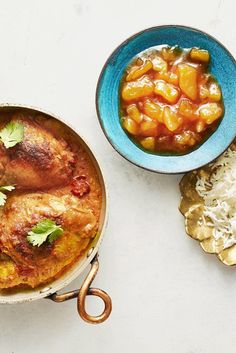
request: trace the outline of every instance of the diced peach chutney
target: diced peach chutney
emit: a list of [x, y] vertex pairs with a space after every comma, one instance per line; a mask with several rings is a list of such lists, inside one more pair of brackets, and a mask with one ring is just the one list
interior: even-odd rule
[[217, 81], [208, 71], [208, 65], [211, 57], [207, 50], [198, 48], [184, 49], [177, 47], [160, 46], [155, 49], [149, 50], [140, 54], [129, 66], [122, 80], [120, 100], [121, 110], [121, 124], [125, 131], [139, 144], [142, 149], [155, 153], [163, 152], [174, 153], [186, 153], [195, 148], [216, 129], [224, 112], [221, 89]]

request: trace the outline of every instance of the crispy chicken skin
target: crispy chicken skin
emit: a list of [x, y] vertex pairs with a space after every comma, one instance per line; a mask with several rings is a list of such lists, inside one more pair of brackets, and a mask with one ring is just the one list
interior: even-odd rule
[[68, 183], [72, 176], [75, 163], [75, 156], [64, 139], [54, 137], [53, 134], [37, 123], [31, 117], [21, 113], [16, 113], [11, 120], [21, 123], [24, 127], [24, 138], [22, 142], [11, 148], [6, 149], [1, 143], [0, 152], [0, 185], [12, 184], [16, 184], [18, 189], [29, 189], [38, 190], [47, 189], [64, 185]]
[[[47, 193], [32, 193], [9, 197], [8, 201], [1, 213], [0, 227], [1, 250], [4, 255], [0, 264], [0, 288], [8, 288], [20, 284], [25, 284], [34, 287], [53, 278], [67, 266], [75, 261], [89, 242], [91, 237], [95, 236], [97, 227], [97, 220], [90, 209], [82, 207], [80, 199], [73, 196], [67, 195], [60, 197]], [[36, 224], [41, 220], [48, 218], [54, 221], [63, 228], [63, 235], [51, 244], [48, 241], [39, 247], [30, 245], [27, 240], [27, 233]], [[1, 267], [6, 268], [3, 272]]]

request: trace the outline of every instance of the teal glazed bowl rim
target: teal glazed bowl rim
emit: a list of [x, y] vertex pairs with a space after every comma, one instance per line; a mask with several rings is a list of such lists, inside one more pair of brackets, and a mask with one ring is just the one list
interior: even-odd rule
[[[177, 25], [163, 25], [146, 29], [130, 37], [118, 46], [108, 58], [102, 70], [98, 80], [96, 92], [96, 106], [98, 118], [103, 131], [107, 139], [118, 153], [126, 159], [136, 165], [150, 171], [168, 174], [173, 174], [184, 173], [201, 167], [211, 162], [224, 152], [230, 145], [233, 141], [236, 135], [236, 61], [229, 51], [216, 39], [210, 35], [197, 29], [185, 26]], [[221, 86], [225, 109], [224, 115], [218, 127], [213, 134], [196, 149], [184, 155], [168, 156], [164, 155], [152, 154], [144, 151], [140, 148], [130, 139], [121, 126], [119, 112], [119, 93], [120, 81], [129, 62], [139, 53], [151, 47], [162, 44], [173, 45], [178, 45], [183, 48], [200, 47], [209, 50], [211, 57], [210, 71], [217, 79]]]

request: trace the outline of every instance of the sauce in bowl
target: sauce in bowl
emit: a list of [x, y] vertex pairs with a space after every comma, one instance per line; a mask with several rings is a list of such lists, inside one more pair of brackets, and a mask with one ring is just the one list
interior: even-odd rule
[[120, 93], [120, 119], [122, 127], [131, 138], [138, 146], [146, 151], [158, 154], [185, 154], [196, 148], [210, 136], [217, 128], [223, 115], [224, 111], [221, 89], [217, 81], [209, 71], [210, 54], [207, 50], [196, 48], [183, 49], [177, 46], [169, 47], [163, 45], [144, 51], [132, 60], [125, 73], [121, 82]]

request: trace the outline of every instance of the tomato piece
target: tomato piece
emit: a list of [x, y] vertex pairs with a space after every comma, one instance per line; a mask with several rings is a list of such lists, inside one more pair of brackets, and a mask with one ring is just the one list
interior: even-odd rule
[[72, 194], [81, 198], [82, 197], [90, 192], [90, 186], [87, 180], [86, 176], [82, 175], [80, 176], [75, 176], [72, 181], [71, 186], [71, 190]]

